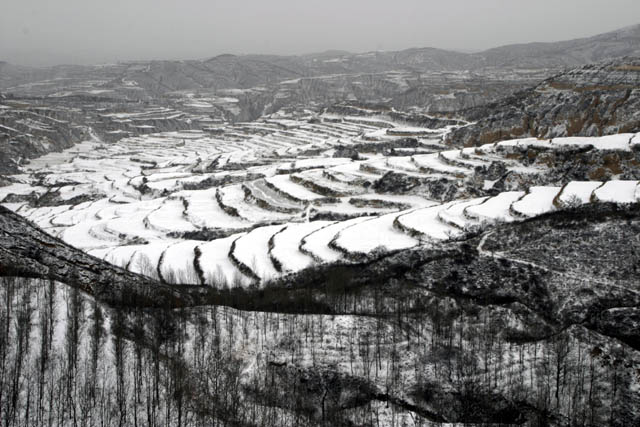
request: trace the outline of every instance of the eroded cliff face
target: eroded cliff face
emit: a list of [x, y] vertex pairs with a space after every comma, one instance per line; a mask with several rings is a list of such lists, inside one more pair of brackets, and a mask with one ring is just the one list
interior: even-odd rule
[[640, 59], [629, 57], [580, 67], [553, 77], [532, 88], [514, 95], [492, 104], [462, 112], [463, 116], [476, 124], [456, 130], [449, 135], [448, 142], [454, 145], [470, 146], [527, 136], [546, 138], [569, 136], [597, 136], [628, 132], [637, 132], [640, 126]]
[[[201, 122], [202, 117], [165, 106], [166, 101], [159, 101], [151, 104], [139, 102], [133, 99], [66, 92], [64, 87], [58, 87], [60, 94], [52, 93], [45, 96], [13, 95], [0, 95], [0, 174], [17, 173], [22, 165], [27, 164], [30, 159], [36, 158], [51, 152], [60, 152], [80, 142], [92, 140], [98, 142], [112, 143], [124, 137], [142, 135], [152, 133], [200, 128], [209, 122]], [[108, 89], [92, 89], [88, 91], [108, 92]]]
[[0, 173], [17, 172], [19, 166], [26, 159], [36, 157], [52, 151], [61, 151], [72, 146], [81, 140], [90, 138], [88, 127], [76, 124], [81, 120], [81, 110], [64, 108], [55, 109], [35, 103], [16, 100], [0, 95]]

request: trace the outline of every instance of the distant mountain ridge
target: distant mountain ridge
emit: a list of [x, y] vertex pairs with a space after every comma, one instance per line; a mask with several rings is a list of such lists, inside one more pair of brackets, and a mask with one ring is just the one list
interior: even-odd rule
[[290, 79], [340, 74], [377, 73], [400, 69], [414, 71], [457, 71], [464, 70], [477, 71], [494, 68], [525, 69], [566, 68], [623, 56], [640, 56], [640, 24], [591, 37], [559, 42], [519, 44], [498, 47], [477, 53], [464, 53], [434, 48], [413, 48], [400, 51], [353, 53], [333, 51], [296, 56], [260, 55], [239, 55], [223, 54], [203, 60], [164, 60], [125, 62], [113, 65], [91, 66], [58, 66], [40, 69], [0, 63], [0, 87], [5, 88], [28, 81], [89, 73], [140, 79], [143, 86], [154, 87], [154, 91], [193, 89], [247, 88], [275, 83]]

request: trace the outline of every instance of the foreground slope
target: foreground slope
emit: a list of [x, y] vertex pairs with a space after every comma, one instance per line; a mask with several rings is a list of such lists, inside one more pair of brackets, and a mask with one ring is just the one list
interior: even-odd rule
[[[569, 418], [590, 425], [635, 425], [638, 421], [639, 350], [640, 292], [637, 281], [640, 249], [638, 203], [632, 205], [594, 204], [547, 214], [520, 222], [501, 225], [464, 241], [411, 249], [371, 261], [339, 266], [315, 267], [259, 290], [239, 288], [209, 301], [238, 308], [214, 306], [168, 310], [112, 309], [59, 285], [2, 277], [2, 317], [16, 327], [2, 328], [2, 338], [14, 348], [28, 334], [46, 343], [50, 326], [57, 331], [49, 351], [56, 359], [45, 358], [38, 378], [11, 370], [21, 393], [43, 378], [41, 392], [49, 392], [52, 384], [61, 384], [65, 406], [94, 419], [103, 419], [105, 406], [128, 424], [151, 417], [185, 425], [225, 422], [248, 426], [262, 423], [313, 425], [389, 424], [410, 419], [423, 426], [444, 423], [490, 423], [565, 426]], [[42, 277], [36, 260], [47, 262], [40, 248], [62, 243], [24, 228], [24, 220], [4, 210], [0, 226], [26, 232], [18, 245], [3, 244], [2, 273]], [[67, 260], [58, 257], [58, 278], [72, 285], [100, 262], [78, 263], [85, 255], [69, 247]], [[34, 421], [38, 417], [72, 420], [72, 413], [55, 404], [29, 410], [19, 399], [9, 419]], [[21, 352], [9, 351], [8, 360], [32, 366], [41, 347], [34, 345]], [[85, 376], [91, 379], [82, 390], [108, 391], [98, 405], [90, 393], [70, 398]], [[27, 318], [34, 329], [17, 327]], [[157, 399], [143, 390], [162, 390]], [[73, 356], [76, 344], [88, 349]], [[163, 290], [162, 284], [149, 284], [153, 290]], [[8, 270], [6, 262], [22, 266]]]

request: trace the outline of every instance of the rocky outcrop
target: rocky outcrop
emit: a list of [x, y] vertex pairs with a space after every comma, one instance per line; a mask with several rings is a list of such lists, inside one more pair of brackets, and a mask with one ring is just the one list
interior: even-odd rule
[[452, 200], [457, 198], [464, 197], [469, 189], [461, 185], [461, 181], [453, 178], [437, 177], [425, 177], [395, 172], [388, 172], [373, 183], [372, 187], [377, 193], [388, 194], [419, 194], [432, 200], [445, 201]]

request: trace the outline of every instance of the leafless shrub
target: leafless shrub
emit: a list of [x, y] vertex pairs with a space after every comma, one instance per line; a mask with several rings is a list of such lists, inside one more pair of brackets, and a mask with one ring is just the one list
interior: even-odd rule
[[576, 208], [582, 205], [583, 203], [581, 199], [576, 195], [572, 195], [567, 199], [563, 201], [562, 202], [562, 206], [566, 208]]
[[157, 280], [161, 279], [160, 278], [155, 264], [151, 262], [150, 258], [145, 254], [140, 254], [135, 261], [136, 270], [141, 274]]

